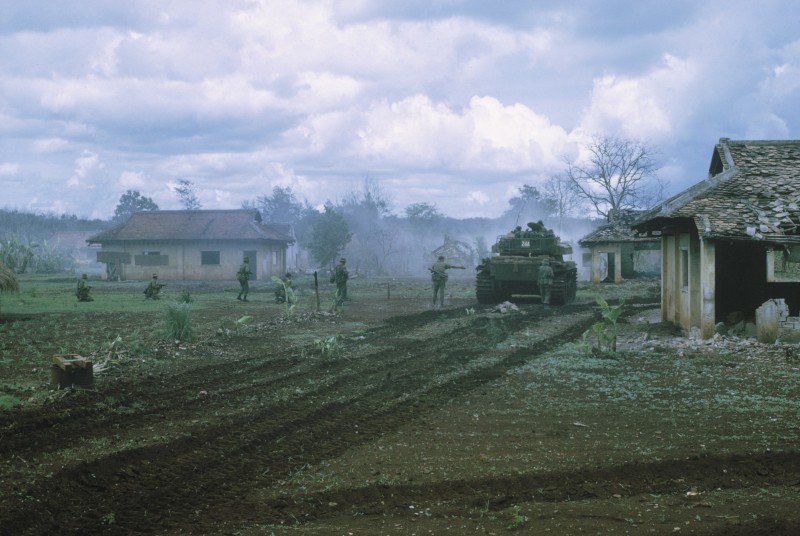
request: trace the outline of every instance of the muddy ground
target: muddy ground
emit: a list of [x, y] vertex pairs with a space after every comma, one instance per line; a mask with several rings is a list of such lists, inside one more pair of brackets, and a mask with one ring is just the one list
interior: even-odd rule
[[[239, 331], [209, 330], [189, 344], [160, 342], [144, 358], [129, 348], [94, 359], [102, 364], [91, 389], [50, 391], [42, 402], [0, 412], [0, 535], [175, 534], [309, 535], [514, 534], [800, 534], [800, 478], [797, 344], [764, 345], [734, 337], [707, 342], [689, 340], [671, 325], [662, 323], [651, 288], [625, 305], [617, 355], [593, 355], [580, 343], [582, 335], [598, 318], [599, 309], [584, 291], [573, 305], [546, 310], [534, 300], [518, 303], [519, 310], [501, 314], [466, 297], [451, 297], [444, 311], [430, 310], [426, 299], [357, 294], [340, 314], [302, 310], [291, 314], [258, 301], [220, 304], [257, 320]], [[83, 316], [84, 329], [123, 331], [143, 319], [124, 314]], [[59, 321], [37, 317], [31, 323]]]

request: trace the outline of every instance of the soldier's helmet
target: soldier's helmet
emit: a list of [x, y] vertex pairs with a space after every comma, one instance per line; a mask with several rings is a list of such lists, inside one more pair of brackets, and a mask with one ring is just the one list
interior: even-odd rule
[[83, 273], [82, 275], [82, 279], [87, 279], [88, 277], [86, 273]]
[[346, 259], [345, 258], [341, 258], [340, 261], [340, 263], [344, 263], [342, 264], [346, 263]]
[[157, 278], [158, 277], [156, 273], [153, 273], [152, 277], [155, 278]]
[[291, 274], [287, 272], [285, 275], [285, 278], [291, 278]]
[[547, 258], [543, 258], [541, 262], [542, 265], [549, 265], [549, 259]]
[[445, 260], [445, 257], [441, 255], [439, 257], [438, 255], [438, 260], [441, 261]]
[[243, 260], [246, 262], [249, 262], [249, 257], [247, 256], [245, 256]]

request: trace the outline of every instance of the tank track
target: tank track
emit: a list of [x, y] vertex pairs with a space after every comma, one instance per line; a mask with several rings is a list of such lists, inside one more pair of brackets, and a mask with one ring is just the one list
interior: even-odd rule
[[476, 277], [476, 296], [478, 303], [487, 304], [495, 303], [494, 282], [491, 276], [482, 272], [479, 272]]
[[565, 305], [573, 302], [576, 296], [577, 286], [577, 274], [575, 270], [564, 274], [564, 278], [553, 282], [552, 286], [550, 303], [553, 305]]

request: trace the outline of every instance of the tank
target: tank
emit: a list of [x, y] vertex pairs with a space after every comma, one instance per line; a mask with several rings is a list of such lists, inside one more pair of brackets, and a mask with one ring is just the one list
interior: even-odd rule
[[577, 267], [575, 262], [564, 260], [564, 256], [572, 253], [571, 247], [561, 243], [559, 238], [541, 222], [528, 223], [526, 229], [517, 228], [508, 234], [499, 236], [492, 248], [492, 256], [483, 259], [477, 268], [476, 289], [477, 301], [482, 304], [498, 303], [508, 300], [514, 295], [540, 296], [537, 280], [539, 268], [543, 259], [548, 259], [554, 274], [550, 303], [554, 305], [563, 305], [571, 302], [575, 299], [577, 284]]

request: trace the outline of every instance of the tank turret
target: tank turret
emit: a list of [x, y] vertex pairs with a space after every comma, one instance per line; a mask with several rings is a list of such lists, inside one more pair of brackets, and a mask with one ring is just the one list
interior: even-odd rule
[[485, 258], [477, 268], [476, 295], [479, 303], [496, 303], [508, 300], [513, 295], [539, 295], [538, 281], [538, 271], [543, 259], [548, 259], [554, 273], [551, 295], [551, 303], [555, 305], [567, 304], [574, 300], [577, 286], [577, 265], [572, 261], [564, 260], [564, 256], [572, 253], [571, 247], [561, 243], [558, 237], [540, 221], [528, 223], [526, 230], [519, 227], [504, 235], [499, 236], [491, 248], [492, 256]]

